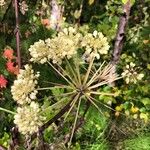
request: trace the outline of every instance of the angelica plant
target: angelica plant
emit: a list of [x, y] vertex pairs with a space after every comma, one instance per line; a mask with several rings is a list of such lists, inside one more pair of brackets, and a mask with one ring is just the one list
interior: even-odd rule
[[[30, 46], [29, 50], [31, 57], [30, 61], [35, 63], [44, 64], [48, 64], [49, 68], [56, 72], [59, 77], [63, 80], [61, 83], [55, 82], [52, 83], [53, 86], [43, 87], [37, 86], [38, 82], [37, 82], [39, 74], [34, 72], [33, 68], [30, 67], [30, 65], [25, 65], [25, 70], [21, 70], [20, 73], [15, 81], [11, 91], [14, 99], [17, 103], [22, 105], [17, 110], [17, 115], [15, 115], [15, 123], [18, 127], [20, 132], [23, 134], [31, 134], [34, 132], [38, 132], [38, 128], [43, 132], [46, 128], [57, 120], [61, 118], [64, 123], [74, 110], [75, 112], [74, 121], [72, 120], [71, 130], [68, 143], [70, 144], [72, 140], [77, 124], [79, 120], [79, 115], [82, 115], [81, 108], [87, 107], [83, 104], [88, 104], [94, 106], [102, 115], [103, 113], [99, 105], [100, 104], [111, 109], [109, 105], [102, 102], [97, 99], [98, 96], [103, 95], [112, 96], [116, 96], [116, 93], [101, 92], [100, 89], [102, 86], [107, 85], [111, 83], [120, 78], [114, 71], [114, 66], [110, 63], [100, 62], [100, 57], [107, 54], [109, 49], [109, 45], [105, 36], [100, 32], [96, 31], [87, 34], [81, 33], [76, 29], [72, 27], [64, 29], [55, 36], [55, 37], [44, 40], [46, 41], [40, 40], [37, 42]], [[54, 89], [62, 89], [63, 93], [57, 96], [57, 100], [55, 103], [51, 103], [47, 108], [42, 109], [42, 106], [38, 106], [42, 110], [39, 116], [37, 115], [40, 109], [31, 109], [31, 107], [34, 102], [38, 103], [38, 93], [44, 90], [52, 90]], [[41, 118], [43, 114], [48, 114], [45, 116], [45, 120], [37, 119], [37, 116]], [[22, 117], [26, 114], [30, 116], [24, 118]], [[51, 93], [49, 96], [52, 97]], [[21, 86], [21, 89], [18, 87]]]

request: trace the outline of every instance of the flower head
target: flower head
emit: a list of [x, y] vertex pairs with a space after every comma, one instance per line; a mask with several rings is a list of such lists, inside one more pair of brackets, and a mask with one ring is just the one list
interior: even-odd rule
[[5, 79], [3, 75], [0, 75], [0, 88], [5, 88], [7, 84], [8, 81]]
[[0, 6], [4, 6], [6, 3], [6, 1], [4, 0], [0, 0]]
[[11, 73], [15, 74], [16, 76], [19, 72], [19, 70], [18, 66], [16, 66], [15, 67], [14, 62], [8, 61], [6, 64], [7, 70]]
[[32, 58], [30, 60], [34, 62], [41, 63], [42, 64], [46, 62], [48, 58], [46, 57], [48, 56], [50, 52], [49, 53], [49, 48], [48, 47], [43, 40], [39, 40], [39, 41], [34, 43], [34, 45], [31, 45], [29, 49], [30, 54]]
[[51, 39], [49, 37], [47, 40], [43, 41], [44, 40], [39, 40], [39, 41], [34, 43], [34, 45], [31, 45], [29, 49], [30, 54], [32, 58], [30, 60], [34, 62], [40, 63], [42, 64], [52, 59], [53, 63], [61, 63], [64, 58], [66, 57], [69, 59], [73, 57], [77, 52], [78, 47], [79, 49], [79, 44], [80, 38], [83, 36], [79, 33], [77, 33], [77, 32], [74, 28], [70, 27], [69, 28], [65, 28], [63, 31], [59, 32], [57, 36]]
[[14, 58], [13, 53], [15, 52], [11, 49], [5, 49], [3, 55], [4, 57], [10, 60]]
[[127, 65], [126, 66], [123, 73], [122, 74], [123, 78], [124, 76], [125, 81], [127, 84], [132, 83], [136, 84], [137, 82], [137, 80], [141, 80], [144, 76], [144, 74], [142, 73], [138, 74], [135, 67], [136, 67], [135, 63], [131, 62]]
[[37, 81], [38, 76], [39, 78], [39, 73], [34, 74], [34, 72], [32, 68], [33, 67], [29, 65], [25, 65], [25, 70], [20, 70], [19, 74], [18, 74], [17, 78], [14, 82], [14, 84], [11, 88], [11, 92], [13, 96], [13, 99], [18, 103], [23, 105], [24, 104], [29, 103], [32, 101], [30, 100], [36, 99], [36, 94], [38, 93], [36, 89]]
[[47, 26], [51, 25], [50, 24], [50, 20], [48, 19], [42, 19], [41, 21], [42, 25]]
[[38, 104], [39, 103], [36, 103], [32, 101], [31, 104], [23, 107], [18, 107], [17, 109], [17, 113], [14, 117], [14, 123], [17, 124], [18, 127], [20, 132], [25, 135], [26, 134], [31, 134], [38, 131], [38, 128], [44, 123], [42, 122], [46, 119], [41, 115], [41, 110]]
[[77, 33], [76, 29], [72, 28], [74, 27], [71, 27], [63, 29], [63, 31], [58, 33], [58, 34], [55, 38], [51, 39], [47, 39], [46, 42], [47, 46], [48, 44], [49, 49], [49, 53], [48, 58], [52, 60], [54, 64], [55, 63], [60, 63], [60, 65], [62, 61], [66, 56], [69, 59], [73, 57], [77, 52], [77, 50], [79, 47], [79, 43], [82, 36], [80, 33]]
[[87, 58], [85, 59], [89, 61], [89, 59], [90, 59], [94, 56], [98, 59], [99, 59], [101, 54], [103, 55], [108, 53], [109, 48], [110, 46], [108, 44], [106, 36], [105, 38], [104, 35], [100, 32], [94, 31], [92, 35], [92, 33], [87, 33], [83, 38], [81, 42], [81, 46], [85, 48], [85, 52], [83, 56]]

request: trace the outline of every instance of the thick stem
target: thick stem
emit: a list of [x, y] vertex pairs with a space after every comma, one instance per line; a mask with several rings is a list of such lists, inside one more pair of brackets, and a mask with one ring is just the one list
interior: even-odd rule
[[9, 147], [10, 150], [16, 150], [16, 149], [19, 144], [19, 135], [18, 128], [17, 127], [13, 127], [11, 131], [11, 139]]
[[17, 113], [14, 112], [1, 107], [0, 106], [0, 111], [2, 111], [15, 115]]
[[18, 10], [18, 0], [14, 0], [15, 10], [16, 25], [15, 31], [16, 39], [17, 55], [17, 59], [19, 70], [21, 67], [21, 61], [20, 48], [20, 38], [19, 33], [20, 35], [19, 30], [19, 23]]
[[[62, 108], [56, 115], [42, 126], [41, 126], [39, 130], [41, 131], [39, 132], [42, 132], [47, 128], [53, 123], [63, 116], [70, 108], [71, 106], [70, 105], [72, 101], [74, 98], [74, 96], [71, 101]], [[32, 136], [32, 141], [35, 137], [36, 139], [37, 134], [38, 133], [34, 133]]]
[[112, 64], [116, 65], [119, 61], [120, 57], [124, 42], [125, 36], [125, 30], [128, 23], [129, 16], [131, 7], [131, 3], [130, 0], [128, 0], [128, 1], [125, 5], [124, 3], [123, 9], [123, 13], [121, 17], [120, 18], [119, 25], [117, 33], [115, 42], [114, 49], [112, 57]]
[[[111, 62], [112, 64], [113, 66], [114, 64], [114, 69], [110, 72], [110, 76], [112, 76], [116, 71], [116, 65], [118, 64], [122, 50], [125, 38], [125, 30], [127, 26], [129, 18], [131, 8], [131, 4], [130, 0], [128, 0], [128, 2], [127, 3], [123, 5], [123, 13], [120, 18], [119, 23], [118, 30], [116, 36], [114, 47], [114, 49]], [[114, 86], [115, 84], [115, 82], [110, 82], [109, 84], [110, 86]]]
[[50, 21], [52, 30], [53, 29], [59, 30], [61, 28], [61, 24], [63, 11], [63, 7], [62, 7], [59, 5], [57, 0], [51, 0], [51, 14]]

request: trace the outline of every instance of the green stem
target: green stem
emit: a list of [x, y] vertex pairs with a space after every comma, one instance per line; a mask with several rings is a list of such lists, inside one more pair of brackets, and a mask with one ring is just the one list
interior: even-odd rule
[[88, 69], [85, 76], [83, 84], [85, 85], [89, 77], [89, 75], [91, 71], [93, 65], [94, 59], [95, 58], [94, 56], [90, 62]]
[[0, 110], [14, 115], [17, 113], [11, 111], [1, 107], [0, 106]]

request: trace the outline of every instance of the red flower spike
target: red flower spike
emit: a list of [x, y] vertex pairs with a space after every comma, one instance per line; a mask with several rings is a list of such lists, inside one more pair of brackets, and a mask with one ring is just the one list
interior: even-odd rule
[[6, 88], [6, 86], [8, 82], [4, 77], [3, 75], [0, 75], [0, 88]]
[[14, 58], [13, 53], [15, 52], [11, 49], [5, 49], [3, 55], [4, 57], [10, 60]]
[[14, 62], [8, 61], [6, 64], [7, 69], [6, 67], [7, 71], [10, 71], [8, 72], [12, 73], [16, 75], [19, 73], [19, 69], [18, 66], [14, 66]]

